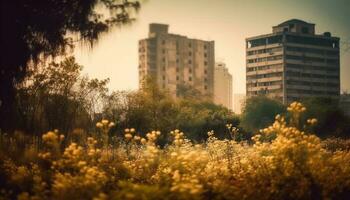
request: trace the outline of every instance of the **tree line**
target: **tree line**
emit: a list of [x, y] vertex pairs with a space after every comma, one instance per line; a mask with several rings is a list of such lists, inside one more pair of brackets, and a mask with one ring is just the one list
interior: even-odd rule
[[[206, 139], [208, 131], [214, 130], [221, 137], [227, 137], [226, 124], [239, 125], [239, 117], [223, 106], [216, 105], [205, 98], [198, 98], [198, 93], [189, 89], [183, 96], [176, 100], [172, 98], [168, 92], [160, 89], [150, 77], [145, 82], [145, 86], [139, 91], [109, 91], [107, 86], [109, 79], [100, 80], [81, 75], [82, 66], [77, 64], [74, 57], [68, 57], [60, 61], [45, 62], [29, 68], [28, 73], [23, 82], [17, 86], [17, 94], [15, 98], [15, 103], [17, 124], [16, 129], [21, 130], [29, 134], [35, 134], [39, 135], [50, 130], [58, 129], [66, 133], [79, 129], [88, 132], [95, 131], [96, 122], [105, 119], [115, 122], [116, 126], [111, 131], [111, 135], [123, 134], [125, 128], [134, 128], [142, 134], [155, 130], [167, 133], [175, 129], [180, 129], [188, 133], [189, 138], [198, 141]], [[163, 141], [168, 140], [165, 135]]]

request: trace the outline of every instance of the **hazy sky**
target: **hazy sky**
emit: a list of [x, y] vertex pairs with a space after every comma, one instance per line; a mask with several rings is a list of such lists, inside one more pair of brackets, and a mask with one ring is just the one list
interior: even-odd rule
[[[131, 25], [114, 30], [102, 37], [96, 46], [91, 50], [85, 47], [77, 47], [74, 53], [78, 62], [84, 66], [83, 72], [93, 78], [110, 78], [110, 90], [126, 90], [138, 88], [138, 40], [148, 37], [148, 23], [165, 23], [170, 25], [169, 32], [188, 36], [188, 37], [215, 41], [215, 56], [217, 61], [224, 61], [233, 77], [233, 93], [245, 93], [245, 38], [258, 35], [271, 33], [273, 26], [290, 19], [295, 18], [316, 24], [316, 33], [321, 33], [329, 31], [335, 36], [340, 37], [342, 42], [350, 43], [350, 0], [224, 0], [150, 0], [143, 4], [136, 21]], [[341, 89], [350, 91], [350, 50], [344, 51], [346, 46], [342, 44], [341, 57]]]

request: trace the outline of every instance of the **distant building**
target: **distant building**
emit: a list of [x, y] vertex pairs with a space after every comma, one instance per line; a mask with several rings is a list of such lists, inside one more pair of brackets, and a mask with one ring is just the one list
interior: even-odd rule
[[244, 105], [246, 99], [246, 95], [244, 94], [234, 94], [234, 99], [233, 97], [234, 103], [234, 110], [233, 108], [234, 113], [239, 114], [240, 114], [242, 113], [242, 109]]
[[252, 37], [246, 39], [246, 92], [248, 97], [260, 94], [264, 94], [279, 100], [285, 104], [306, 97], [322, 96], [327, 97], [339, 97], [340, 93], [339, 37], [331, 37], [331, 33], [327, 32], [321, 35], [315, 34], [315, 24], [309, 23], [296, 19], [292, 19], [273, 27], [273, 33], [269, 34]]
[[228, 71], [224, 63], [220, 62], [215, 64], [214, 79], [214, 103], [219, 104], [220, 104], [231, 110], [233, 109], [232, 102], [233, 104], [232, 95], [232, 76]]
[[149, 29], [149, 37], [139, 41], [139, 84], [141, 89], [144, 79], [147, 77], [152, 77], [160, 88], [167, 90], [175, 98], [182, 95], [180, 88], [188, 87], [200, 92], [203, 95], [212, 100], [214, 87], [214, 41], [207, 41], [195, 39], [190, 39], [185, 36], [168, 33], [168, 25], [162, 24], [150, 24]]

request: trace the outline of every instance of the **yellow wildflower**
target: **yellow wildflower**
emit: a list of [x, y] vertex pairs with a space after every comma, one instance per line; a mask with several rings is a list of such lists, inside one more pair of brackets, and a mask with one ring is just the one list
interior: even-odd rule
[[127, 133], [123, 136], [125, 136], [125, 138], [129, 140], [130, 139], [134, 136], [131, 135], [133, 134]]
[[104, 125], [100, 122], [97, 122], [96, 125], [97, 128], [102, 128], [103, 126]]
[[106, 126], [107, 124], [108, 126], [109, 121], [105, 119], [104, 119], [100, 122], [102, 122], [102, 124]]

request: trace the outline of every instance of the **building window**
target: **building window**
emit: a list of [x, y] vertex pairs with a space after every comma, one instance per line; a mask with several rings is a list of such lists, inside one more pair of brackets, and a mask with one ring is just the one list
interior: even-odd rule
[[207, 66], [207, 61], [206, 62], [205, 60], [204, 65]]
[[207, 78], [204, 78], [204, 82], [207, 82]]
[[207, 53], [204, 53], [204, 57], [207, 57]]
[[192, 81], [192, 77], [189, 77], [189, 81]]
[[189, 69], [189, 73], [192, 73], [192, 69]]
[[179, 68], [177, 66], [176, 68], [176, 72], [179, 72]]
[[162, 44], [165, 45], [165, 40], [162, 40]]
[[179, 59], [176, 59], [176, 63], [179, 63]]
[[162, 79], [163, 78], [164, 81], [166, 79], [164, 75], [163, 75]]
[[164, 67], [163, 65], [163, 71], [167, 70], [166, 69], [165, 65]]
[[208, 46], [204, 45], [204, 49], [207, 49], [207, 47]]
[[166, 51], [165, 50], [164, 48], [162, 51], [162, 52], [164, 55]]
[[205, 84], [204, 89], [207, 90], [207, 86]]
[[204, 74], [207, 74], [207, 70], [204, 70]]
[[192, 61], [190, 60], [188, 60], [188, 64], [192, 64]]
[[192, 52], [189, 52], [189, 56], [192, 56]]
[[162, 60], [163, 60], [164, 63], [166, 60], [164, 56]]
[[178, 81], [179, 80], [179, 76], [176, 76], [176, 80]]
[[192, 44], [190, 43], [188, 45], [190, 49], [192, 46]]

